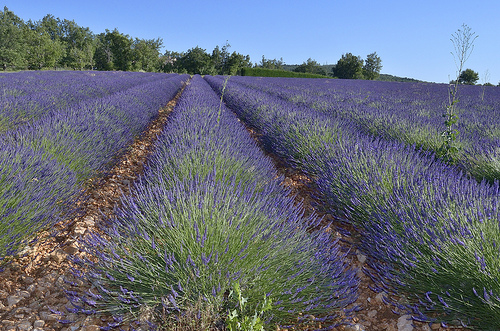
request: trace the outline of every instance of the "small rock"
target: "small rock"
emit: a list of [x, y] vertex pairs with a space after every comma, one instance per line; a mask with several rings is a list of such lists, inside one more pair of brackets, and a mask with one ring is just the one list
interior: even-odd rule
[[436, 330], [440, 329], [441, 325], [438, 323], [433, 323], [431, 326], [431, 330]]
[[368, 312], [367, 315], [368, 317], [373, 318], [378, 312], [376, 310], [372, 310]]
[[431, 329], [429, 325], [427, 324], [425, 324], [421, 326], [421, 330], [426, 331], [431, 331]]
[[22, 276], [22, 279], [23, 283], [27, 284], [28, 285], [33, 284], [34, 280], [34, 278], [32, 277], [26, 276]]
[[30, 322], [25, 320], [26, 321], [21, 321], [17, 326], [19, 331], [31, 331], [33, 328]]
[[412, 319], [410, 315], [404, 315], [400, 317], [399, 317], [397, 325], [398, 329], [398, 331], [411, 331], [415, 328], [412, 325]]
[[33, 302], [29, 304], [29, 307], [34, 310], [38, 311], [42, 306], [42, 302], [38, 301], [33, 301]]
[[65, 249], [63, 249], [65, 253], [72, 255], [76, 254], [79, 250], [77, 247], [70, 245], [65, 247], [63, 248]]
[[364, 331], [363, 326], [359, 324], [353, 324], [355, 325], [346, 326], [344, 330], [347, 331]]
[[23, 314], [28, 314], [28, 315], [32, 313], [32, 309], [27, 307], [21, 307], [16, 310], [16, 313], [21, 313], [19, 314], [25, 313]]
[[74, 231], [75, 235], [79, 235], [80, 236], [84, 234], [86, 230], [86, 228], [82, 226], [79, 226], [75, 227]]
[[17, 294], [15, 295], [10, 296], [7, 298], [7, 302], [9, 307], [14, 305], [21, 301], [24, 298]]
[[20, 290], [19, 295], [24, 298], [29, 298], [31, 296], [30, 292], [26, 291], [21, 291]]
[[360, 250], [356, 251], [356, 255], [359, 262], [363, 264], [365, 263], [367, 257], [366, 256], [366, 255], [361, 254]]
[[65, 279], [63, 275], [62, 275], [58, 277], [55, 283], [56, 286], [61, 287], [65, 284], [64, 279]]
[[45, 321], [41, 320], [36, 320], [33, 325], [36, 328], [43, 328], [45, 324]]
[[81, 330], [81, 327], [78, 323], [77, 325], [73, 325], [69, 326], [70, 331], [74, 331]]
[[379, 293], [375, 296], [375, 300], [380, 303], [383, 303], [384, 302], [383, 299], [384, 296], [388, 296], [387, 295], [385, 292], [381, 292]]
[[26, 290], [30, 293], [32, 293], [36, 290], [36, 286], [33, 284], [32, 284], [28, 286]]
[[60, 263], [66, 259], [67, 254], [61, 249], [57, 249], [50, 255], [50, 259], [51, 259], [57, 263]]
[[44, 321], [55, 321], [59, 320], [61, 316], [56, 314], [44, 312], [42, 312], [41, 311], [40, 316]]

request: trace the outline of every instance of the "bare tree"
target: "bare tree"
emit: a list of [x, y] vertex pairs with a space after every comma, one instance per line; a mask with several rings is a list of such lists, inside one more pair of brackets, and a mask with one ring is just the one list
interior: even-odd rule
[[453, 163], [458, 150], [454, 143], [459, 132], [452, 127], [457, 123], [458, 117], [455, 111], [455, 106], [458, 101], [457, 97], [458, 95], [459, 78], [466, 62], [472, 53], [474, 46], [474, 42], [478, 36], [465, 24], [463, 24], [461, 29], [459, 29], [453, 34], [451, 39], [454, 49], [452, 53], [457, 69], [456, 79], [450, 84], [448, 96], [449, 98], [449, 102], [446, 108], [446, 112], [443, 116], [445, 119], [444, 123], [446, 127], [445, 131], [442, 132], [443, 142], [438, 154], [447, 161]]

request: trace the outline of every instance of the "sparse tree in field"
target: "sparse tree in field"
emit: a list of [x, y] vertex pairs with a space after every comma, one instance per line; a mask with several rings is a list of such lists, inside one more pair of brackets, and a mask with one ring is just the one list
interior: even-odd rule
[[471, 69], [467, 69], [463, 71], [462, 71], [459, 76], [458, 81], [459, 84], [474, 85], [479, 79], [479, 74]]
[[369, 80], [373, 80], [377, 79], [380, 75], [380, 72], [382, 67], [381, 62], [381, 58], [376, 54], [378, 53], [374, 52], [370, 54], [368, 54], [363, 67], [363, 74], [364, 78]]
[[342, 55], [341, 59], [339, 59], [336, 65], [332, 69], [334, 76], [341, 79], [363, 79], [363, 68], [364, 60], [359, 56], [355, 56], [351, 53], [347, 53]]
[[463, 24], [461, 29], [458, 29], [452, 36], [451, 41], [455, 50], [451, 54], [453, 55], [457, 70], [456, 79], [453, 84], [450, 84], [448, 96], [449, 100], [446, 111], [443, 115], [445, 119], [444, 123], [446, 127], [445, 131], [442, 132], [443, 142], [438, 152], [438, 155], [448, 162], [452, 163], [456, 162], [456, 157], [458, 150], [454, 143], [459, 132], [454, 126], [458, 122], [458, 117], [455, 110], [456, 103], [458, 102], [458, 91], [460, 76], [463, 70], [465, 64], [474, 48], [474, 42], [478, 36], [465, 24]]

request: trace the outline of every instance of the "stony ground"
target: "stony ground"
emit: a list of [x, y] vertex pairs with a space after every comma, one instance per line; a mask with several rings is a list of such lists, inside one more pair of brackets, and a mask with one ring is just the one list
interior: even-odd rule
[[[107, 316], [86, 316], [69, 313], [66, 308], [72, 308], [63, 289], [82, 291], [91, 287], [72, 276], [69, 255], [81, 254], [78, 245], [78, 240], [85, 236], [90, 230], [96, 230], [104, 215], [108, 216], [113, 213], [113, 208], [122, 194], [129, 194], [130, 185], [142, 171], [142, 167], [150, 152], [156, 136], [161, 130], [179, 95], [160, 111], [160, 116], [150, 126], [146, 133], [134, 142], [130, 149], [125, 153], [106, 177], [89, 182], [86, 193], [87, 199], [77, 202], [82, 211], [79, 215], [58, 224], [55, 228], [57, 235], [41, 234], [38, 243], [24, 249], [23, 256], [15, 259], [0, 275], [0, 330], [16, 331], [20, 330], [33, 331], [49, 330], [58, 331], [96, 331], [112, 320]], [[337, 232], [336, 234], [351, 253], [353, 267], [358, 268], [361, 281], [359, 297], [355, 304], [360, 307], [353, 320], [353, 325], [337, 328], [346, 331], [375, 330], [400, 331], [443, 330], [440, 326], [414, 323], [406, 316], [396, 315], [382, 300], [382, 295], [370, 290], [371, 280], [361, 271], [365, 266], [366, 257], [352, 249], [352, 238], [346, 237]], [[335, 222], [335, 217], [315, 209], [310, 179], [299, 172], [288, 167], [278, 158], [268, 153], [275, 163], [278, 169], [286, 178], [284, 184], [292, 188], [294, 193], [309, 213], [314, 211], [326, 220]], [[259, 135], [249, 130], [253, 137], [259, 142]]]

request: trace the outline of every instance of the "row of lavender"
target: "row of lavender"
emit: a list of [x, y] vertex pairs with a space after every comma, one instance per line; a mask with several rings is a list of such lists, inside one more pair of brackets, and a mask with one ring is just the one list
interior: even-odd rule
[[[114, 315], [115, 321], [110, 328], [128, 320], [147, 320], [153, 325], [174, 327], [185, 319], [203, 329], [216, 329], [238, 305], [238, 296], [231, 291], [237, 283], [246, 302], [241, 313], [250, 316], [263, 309], [259, 304], [271, 301], [271, 308], [262, 319], [271, 324], [304, 323], [336, 325], [351, 314], [346, 307], [354, 301], [358, 281], [353, 270], [347, 270], [345, 257], [327, 232], [316, 229], [318, 221], [314, 215], [303, 217], [301, 207], [295, 206], [289, 191], [279, 184], [282, 179], [233, 113], [220, 104], [219, 98], [201, 76], [194, 76], [184, 91], [157, 142], [144, 174], [134, 186], [132, 195], [125, 198], [115, 218], [109, 220], [109, 227], [101, 229], [106, 235], [97, 234], [83, 245], [94, 259], [76, 261], [88, 272], [79, 275], [94, 285], [95, 289], [80, 297], [72, 291], [75, 310], [83, 313], [108, 312]], [[208, 324], [201, 325], [202, 318], [209, 318]]]
[[[77, 197], [87, 179], [108, 169], [115, 157], [142, 132], [158, 113], [159, 109], [175, 96], [188, 76], [163, 75], [163, 79], [156, 79], [152, 82], [137, 85], [101, 98], [92, 98], [75, 104], [67, 108], [56, 109], [36, 120], [11, 130], [0, 138], [0, 255], [2, 259], [17, 252], [21, 246], [29, 242], [39, 230], [57, 222], [62, 214], [68, 212], [69, 202]], [[73, 73], [65, 73], [71, 77]]]
[[154, 73], [142, 74], [126, 72], [103, 72], [81, 71], [75, 72], [53, 71], [38, 72], [34, 71], [28, 71], [12, 74], [0, 74], [0, 135], [22, 124], [36, 120], [59, 109], [69, 107], [83, 101], [98, 98], [142, 84], [164, 79], [166, 75]]
[[[359, 248], [371, 256], [372, 271], [366, 270], [378, 285], [377, 291], [385, 291], [387, 300], [399, 309], [410, 313], [418, 320], [456, 324], [462, 323], [480, 329], [498, 329], [500, 325], [500, 207], [499, 186], [468, 180], [453, 168], [437, 161], [433, 157], [397, 142], [390, 142], [364, 134], [348, 119], [318, 112], [307, 107], [301, 107], [273, 95], [232, 82], [231, 78], [225, 88], [224, 100], [242, 119], [262, 133], [266, 146], [314, 177], [327, 208], [334, 214], [340, 209], [362, 234]], [[223, 77], [204, 76], [210, 85], [219, 92], [223, 89]]]
[[[362, 132], [389, 140], [398, 141], [431, 151], [438, 151], [442, 143], [441, 133], [445, 130], [443, 115], [448, 102], [448, 86], [443, 84], [386, 82], [323, 79], [313, 80], [261, 78], [246, 77], [232, 77], [231, 81], [241, 83], [247, 86], [267, 92], [298, 105], [305, 106], [334, 118], [339, 117], [349, 118]], [[500, 148], [500, 117], [498, 111], [500, 107], [500, 89], [496, 87], [476, 86], [459, 86], [457, 112], [459, 119], [455, 127], [459, 132], [456, 144], [462, 153], [457, 157], [461, 167], [478, 179], [485, 178], [492, 181], [500, 178]]]

